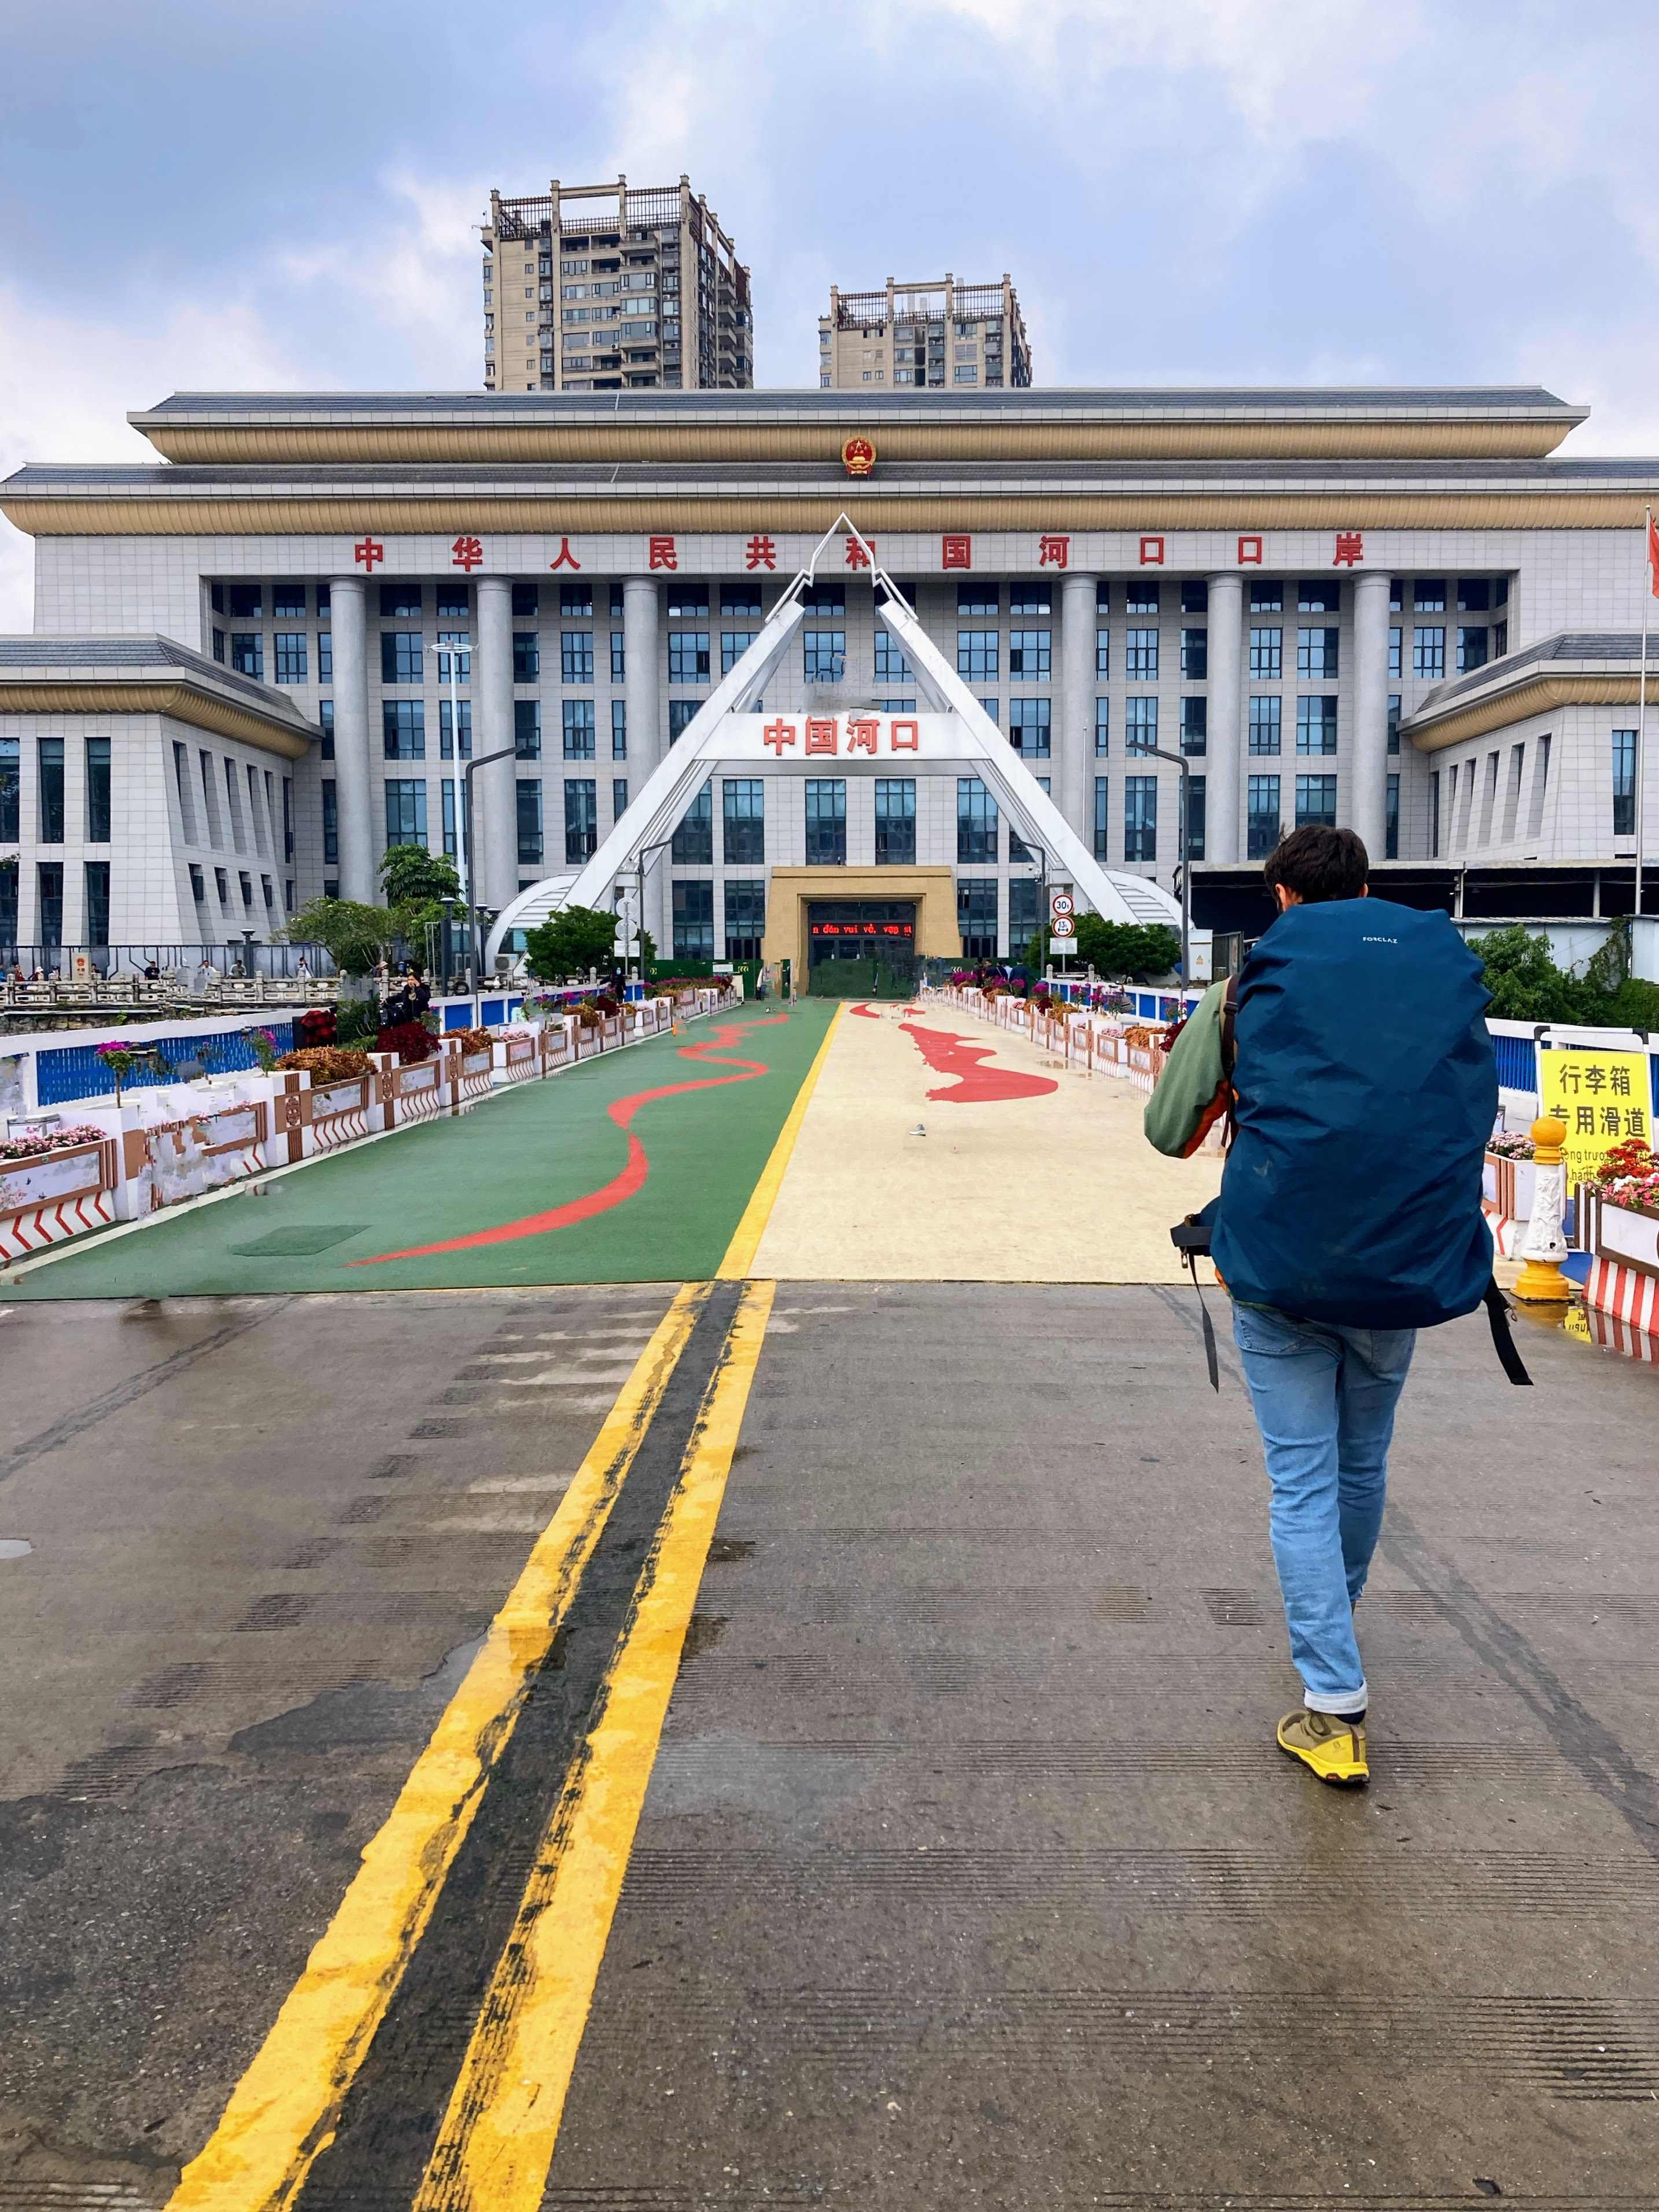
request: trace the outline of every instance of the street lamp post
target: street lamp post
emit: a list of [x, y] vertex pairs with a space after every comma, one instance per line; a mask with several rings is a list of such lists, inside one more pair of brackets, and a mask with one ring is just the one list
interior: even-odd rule
[[1191, 860], [1190, 846], [1190, 765], [1184, 756], [1156, 746], [1137, 742], [1125, 745], [1127, 753], [1152, 757], [1174, 764], [1180, 772], [1181, 954], [1181, 982], [1184, 994], [1190, 985]]
[[668, 848], [673, 841], [671, 837], [640, 848], [636, 856], [637, 913], [636, 934], [638, 949], [638, 963], [642, 985], [645, 981], [643, 975], [644, 958], [643, 955], [645, 878], [649, 857]]
[[500, 749], [467, 763], [461, 779], [461, 808], [456, 830], [462, 896], [467, 902], [467, 959], [475, 1027], [478, 1020], [479, 974], [483, 952], [478, 939], [478, 906], [471, 897], [471, 836], [473, 778], [480, 768], [516, 757], [516, 746]]

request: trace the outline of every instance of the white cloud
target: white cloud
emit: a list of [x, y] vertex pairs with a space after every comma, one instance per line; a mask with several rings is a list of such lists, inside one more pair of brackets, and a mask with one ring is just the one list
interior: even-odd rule
[[488, 186], [473, 179], [437, 180], [394, 170], [381, 179], [387, 204], [370, 212], [365, 229], [277, 254], [275, 273], [301, 291], [314, 288], [335, 292], [337, 311], [354, 325], [367, 320], [376, 337], [395, 331], [410, 341], [414, 355], [405, 354], [400, 373], [386, 372], [376, 380], [397, 386], [423, 382], [470, 387], [481, 382], [482, 307], [479, 227], [488, 205]]
[[[159, 456], [125, 421], [127, 410], [151, 404], [175, 389], [291, 387], [303, 380], [296, 362], [256, 313], [246, 306], [178, 305], [150, 328], [120, 327], [32, 310], [14, 294], [0, 293], [0, 476], [31, 461], [156, 463]], [[31, 540], [0, 520], [0, 633], [33, 629], [33, 550]]]

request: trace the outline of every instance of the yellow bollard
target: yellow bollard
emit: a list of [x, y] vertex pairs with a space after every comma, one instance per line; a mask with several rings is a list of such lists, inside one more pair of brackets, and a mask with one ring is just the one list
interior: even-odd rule
[[1532, 1123], [1535, 1170], [1533, 1211], [1521, 1249], [1524, 1265], [1511, 1295], [1522, 1302], [1564, 1304], [1571, 1297], [1571, 1286], [1559, 1263], [1567, 1249], [1562, 1235], [1564, 1195], [1563, 1147], [1567, 1132], [1565, 1123], [1553, 1115], [1543, 1115]]

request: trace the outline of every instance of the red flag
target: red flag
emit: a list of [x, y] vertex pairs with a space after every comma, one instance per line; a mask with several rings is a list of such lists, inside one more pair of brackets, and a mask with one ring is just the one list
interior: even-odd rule
[[1650, 580], [1650, 589], [1654, 596], [1659, 597], [1659, 528], [1656, 526], [1650, 508], [1647, 515], [1647, 550]]

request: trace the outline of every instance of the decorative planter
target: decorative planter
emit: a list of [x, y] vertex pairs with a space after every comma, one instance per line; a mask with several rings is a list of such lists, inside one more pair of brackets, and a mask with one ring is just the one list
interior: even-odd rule
[[495, 1037], [492, 1052], [492, 1081], [496, 1087], [504, 1087], [537, 1076], [540, 1072], [540, 1055], [536, 1035], [528, 1031], [510, 1031]]
[[448, 1064], [448, 1081], [452, 1114], [458, 1114], [491, 1094], [493, 1052], [485, 1051], [451, 1054]]
[[[436, 1117], [443, 1103], [442, 1062], [436, 1059], [409, 1065], [400, 1065], [391, 1071], [391, 1089], [396, 1126]], [[388, 1126], [393, 1125], [388, 1115]]]
[[1579, 1194], [1583, 1231], [1592, 1256], [1585, 1289], [1585, 1304], [1638, 1331], [1659, 1332], [1659, 1212], [1614, 1205], [1581, 1185]]
[[0, 1162], [0, 1261], [21, 1259], [88, 1230], [114, 1222], [119, 1149], [112, 1138], [17, 1161]]
[[311, 1091], [311, 1121], [314, 1149], [321, 1152], [367, 1137], [369, 1132], [371, 1075], [367, 1075]]
[[1533, 1208], [1536, 1163], [1489, 1152], [1484, 1156], [1482, 1211], [1491, 1229], [1497, 1256], [1514, 1257]]
[[153, 1211], [265, 1170], [264, 1147], [269, 1127], [268, 1106], [261, 1102], [236, 1103], [214, 1114], [192, 1115], [143, 1129], [144, 1163], [149, 1173], [149, 1210]]

